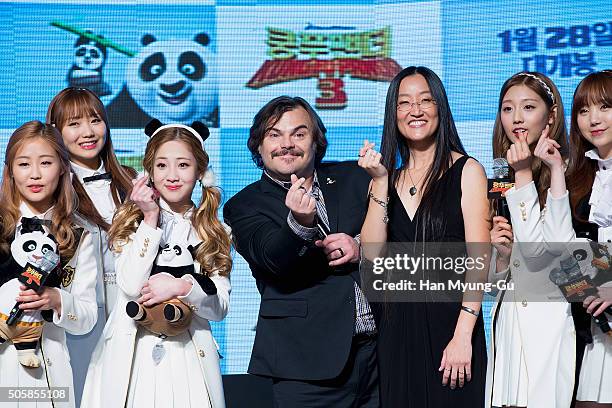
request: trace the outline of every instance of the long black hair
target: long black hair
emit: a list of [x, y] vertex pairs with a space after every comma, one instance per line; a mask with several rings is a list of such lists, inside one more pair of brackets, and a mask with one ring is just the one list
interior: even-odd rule
[[420, 207], [423, 231], [432, 231], [427, 237], [440, 237], [444, 232], [444, 221], [439, 214], [434, 214], [433, 208], [434, 200], [431, 199], [439, 186], [436, 182], [451, 167], [452, 151], [467, 155], [461, 142], [453, 119], [445, 89], [439, 77], [431, 70], [425, 67], [410, 66], [404, 69], [396, 75], [391, 82], [387, 93], [385, 109], [384, 123], [381, 146], [382, 161], [389, 173], [389, 189], [394, 188], [402, 170], [408, 166], [410, 151], [406, 138], [400, 133], [397, 123], [397, 107], [400, 84], [405, 77], [419, 74], [424, 77], [428, 85], [438, 113], [439, 123], [434, 135], [436, 145], [433, 163], [424, 178], [422, 199]]

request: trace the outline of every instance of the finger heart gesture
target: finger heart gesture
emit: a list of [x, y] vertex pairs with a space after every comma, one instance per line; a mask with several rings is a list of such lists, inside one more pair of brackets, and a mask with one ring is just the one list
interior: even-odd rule
[[517, 135], [517, 141], [511, 145], [507, 152], [506, 157], [509, 165], [513, 168], [515, 172], [531, 168], [532, 156], [527, 140], [527, 132], [519, 132]]
[[564, 161], [561, 155], [559, 150], [561, 146], [554, 140], [548, 137], [549, 127], [548, 124], [543, 131], [534, 150], [534, 155], [539, 158], [550, 168], [561, 167], [564, 165]]
[[382, 163], [382, 155], [374, 149], [375, 144], [365, 140], [363, 145], [360, 149], [359, 154], [358, 165], [364, 169], [373, 179], [386, 178], [388, 174], [387, 170]]
[[296, 221], [303, 226], [313, 226], [316, 213], [316, 200], [312, 195], [308, 193], [304, 184], [306, 180], [303, 177], [298, 179], [296, 175], [292, 173], [291, 178], [292, 185], [286, 194], [285, 204], [291, 211]]
[[130, 199], [141, 209], [144, 214], [160, 211], [156, 200], [160, 197], [159, 192], [153, 187], [151, 187], [146, 184], [148, 177], [144, 176], [134, 182], [134, 186], [130, 195]]

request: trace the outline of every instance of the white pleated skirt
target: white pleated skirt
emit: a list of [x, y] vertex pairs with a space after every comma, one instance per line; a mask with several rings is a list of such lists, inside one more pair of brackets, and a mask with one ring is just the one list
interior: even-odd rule
[[577, 394], [577, 400], [582, 401], [592, 401], [602, 403], [612, 403], [612, 336], [606, 335], [596, 326], [592, 323], [593, 343], [586, 346], [582, 363]]
[[[137, 335], [131, 377], [128, 392], [126, 408], [173, 408], [210, 407], [210, 401], [198, 354], [194, 344], [188, 332], [163, 340], [139, 327]], [[157, 364], [153, 357], [153, 350], [157, 344], [163, 345], [163, 356]]]
[[495, 337], [495, 366], [492, 396], [492, 405], [497, 407], [506, 406], [527, 406], [528, 400], [528, 382], [527, 369], [520, 334], [520, 328], [518, 322], [517, 303], [508, 301], [500, 302], [497, 314]]

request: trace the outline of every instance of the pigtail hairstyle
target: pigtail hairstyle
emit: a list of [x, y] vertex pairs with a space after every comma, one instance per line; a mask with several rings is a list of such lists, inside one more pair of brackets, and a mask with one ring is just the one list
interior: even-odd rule
[[[48, 123], [53, 124], [60, 132], [69, 121], [87, 116], [98, 118], [105, 122], [106, 130], [105, 142], [99, 156], [103, 161], [107, 170], [111, 175], [111, 192], [114, 204], [118, 207], [122, 200], [132, 188], [132, 181], [136, 176], [136, 170], [120, 164], [114, 152], [107, 115], [103, 104], [96, 94], [85, 88], [70, 87], [61, 91], [54, 97], [49, 106], [46, 119]], [[73, 185], [79, 197], [79, 212], [88, 220], [99, 225], [107, 231], [109, 226], [100, 215], [78, 179], [74, 178]]]
[[62, 258], [72, 259], [78, 245], [77, 237], [73, 229], [73, 222], [70, 215], [75, 213], [78, 207], [78, 199], [71, 182], [69, 154], [57, 129], [50, 125], [45, 125], [38, 121], [30, 121], [18, 128], [11, 136], [7, 145], [1, 190], [2, 194], [0, 198], [0, 218], [2, 222], [0, 229], [0, 244], [4, 250], [12, 239], [17, 225], [21, 217], [20, 208], [22, 198], [15, 184], [13, 176], [13, 167], [16, 156], [20, 149], [27, 143], [37, 139], [41, 139], [50, 145], [57, 155], [59, 159], [61, 170], [60, 180], [53, 196], [52, 224], [50, 229], [58, 244]]
[[[202, 198], [192, 217], [191, 222], [199, 237], [203, 240], [194, 257], [208, 276], [214, 273], [224, 276], [228, 276], [231, 270], [232, 264], [230, 253], [231, 244], [230, 237], [220, 221], [217, 214], [221, 199], [221, 195], [219, 190], [216, 186], [202, 185]], [[198, 167], [198, 172], [200, 179], [204, 178], [208, 168], [209, 158], [203, 147], [202, 142], [193, 135], [195, 124], [189, 130], [181, 125], [167, 125], [160, 129], [161, 123], [157, 122], [157, 130], [150, 129], [147, 125], [147, 133], [152, 135], [146, 147], [143, 162], [144, 169], [150, 174], [154, 174], [154, 164], [156, 153], [163, 144], [170, 141], [177, 141], [185, 143], [193, 154]], [[114, 252], [120, 252], [123, 246], [129, 242], [130, 235], [135, 232], [139, 224], [144, 218], [143, 213], [135, 203], [128, 199], [116, 211], [109, 233], [109, 242]], [[196, 133], [202, 134], [201, 130]]]
[[[567, 159], [568, 152], [567, 131], [565, 123], [564, 110], [560, 94], [554, 83], [545, 75], [535, 72], [520, 72], [507, 79], [501, 89], [499, 98], [498, 107], [493, 133], [493, 158], [504, 158], [512, 143], [505, 133], [501, 119], [501, 111], [504, 97], [511, 87], [523, 85], [535, 92], [545, 103], [550, 114], [556, 108], [554, 119], [549, 131], [549, 137], [561, 145], [560, 152], [563, 159]], [[546, 201], [547, 192], [550, 186], [550, 169], [533, 155], [531, 168], [539, 199], [540, 206], [543, 208]], [[537, 140], [529, 146], [532, 153], [537, 143]], [[510, 168], [510, 174], [513, 179], [514, 171]]]

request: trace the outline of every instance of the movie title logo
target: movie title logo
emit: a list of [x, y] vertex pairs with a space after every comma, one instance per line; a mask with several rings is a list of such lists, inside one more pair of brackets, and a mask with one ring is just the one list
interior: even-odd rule
[[279, 28], [267, 27], [267, 54], [268, 58], [248, 82], [245, 86], [254, 89], [285, 82], [313, 78], [317, 78], [319, 94], [315, 101], [315, 106], [319, 109], [344, 109], [348, 103], [348, 96], [344, 89], [345, 78], [389, 82], [401, 69], [400, 65], [390, 57], [391, 51], [391, 32], [390, 27], [358, 32], [352, 27], [333, 26], [323, 27], [308, 25], [303, 33]]
[[35, 282], [36, 286], [40, 286], [43, 277], [42, 273], [39, 272], [30, 266], [28, 266], [24, 271], [22, 274], [22, 277], [25, 278], [25, 282], [26, 286], [31, 286], [33, 282], [34, 284]]

